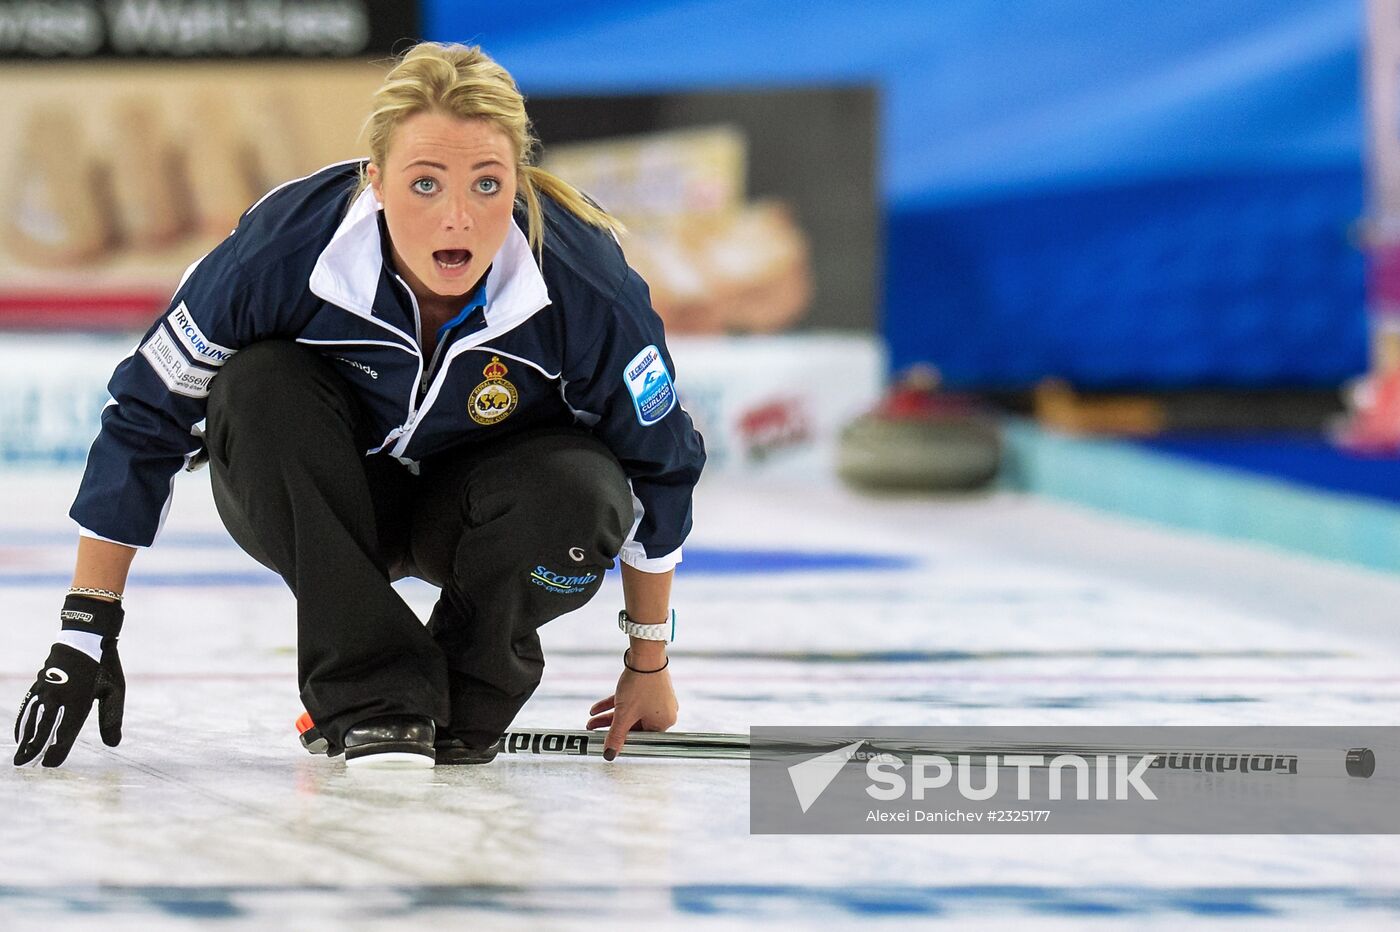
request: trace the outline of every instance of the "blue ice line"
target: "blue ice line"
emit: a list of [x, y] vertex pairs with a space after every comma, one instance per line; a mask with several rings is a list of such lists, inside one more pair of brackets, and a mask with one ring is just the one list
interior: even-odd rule
[[[793, 573], [896, 571], [915, 567], [918, 561], [903, 557], [840, 551], [811, 551], [686, 547], [682, 572], [687, 575], [743, 575]], [[139, 569], [132, 574], [132, 581], [149, 586], [253, 586], [278, 584], [278, 578], [269, 572], [215, 571], [172, 573], [143, 573]], [[0, 587], [32, 586], [62, 584], [68, 580], [65, 573], [0, 572]], [[176, 547], [235, 550], [237, 545], [225, 537], [214, 543], [214, 535], [199, 535], [184, 539], [178, 537], [162, 538], [161, 543]], [[30, 543], [22, 534], [19, 541], [0, 533], [0, 546], [48, 546], [60, 542], [41, 534], [38, 543]], [[71, 544], [73, 537], [67, 534], [61, 543]]]
[[[1400, 914], [1400, 889], [1345, 886], [1310, 887], [1222, 886], [1165, 887], [1153, 885], [1071, 886], [996, 884], [931, 886], [901, 884], [834, 886], [720, 883], [675, 885], [670, 888], [673, 906], [681, 914], [773, 919], [840, 915], [873, 916], [929, 916], [974, 910], [981, 914], [1088, 915], [1284, 916], [1299, 909], [1364, 912], [1371, 918]], [[15, 903], [32, 912], [41, 906], [72, 914], [130, 913], [143, 907], [166, 915], [224, 918], [259, 914], [257, 895], [272, 895], [282, 907], [289, 895], [336, 895], [348, 889], [331, 885], [112, 885], [89, 887], [0, 885], [0, 903]], [[357, 917], [403, 917], [425, 909], [459, 908], [483, 913], [577, 915], [581, 908], [600, 918], [610, 914], [625, 917], [628, 894], [642, 888], [611, 884], [589, 886], [477, 884], [445, 885], [372, 885], [357, 888]]]

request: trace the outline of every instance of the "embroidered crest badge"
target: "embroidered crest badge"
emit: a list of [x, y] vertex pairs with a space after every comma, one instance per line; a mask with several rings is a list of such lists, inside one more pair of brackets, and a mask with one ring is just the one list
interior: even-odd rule
[[493, 356], [490, 362], [482, 371], [486, 379], [471, 392], [468, 402], [469, 414], [474, 421], [483, 425], [491, 425], [504, 419], [514, 411], [518, 403], [518, 392], [515, 386], [505, 378], [509, 369], [500, 361], [499, 357]]

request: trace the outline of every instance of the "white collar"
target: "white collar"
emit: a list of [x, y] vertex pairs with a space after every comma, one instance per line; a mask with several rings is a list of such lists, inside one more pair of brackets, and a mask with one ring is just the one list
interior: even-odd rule
[[[310, 290], [320, 298], [363, 316], [373, 316], [373, 304], [384, 262], [378, 218], [382, 206], [368, 185], [357, 198], [318, 258], [309, 280]], [[504, 243], [494, 258], [486, 283], [487, 304], [484, 313], [488, 327], [526, 318], [551, 303], [546, 284], [524, 233], [512, 219]]]

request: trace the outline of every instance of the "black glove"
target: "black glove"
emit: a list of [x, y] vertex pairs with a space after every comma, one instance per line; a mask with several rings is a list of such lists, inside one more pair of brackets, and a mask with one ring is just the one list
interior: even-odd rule
[[125, 694], [125, 683], [116, 645], [125, 612], [119, 604], [81, 596], [68, 596], [61, 614], [63, 630], [87, 631], [101, 636], [102, 656], [100, 663], [81, 651], [62, 643], [54, 643], [44, 666], [22, 702], [15, 726], [16, 751], [13, 763], [17, 766], [29, 764], [41, 755], [44, 768], [62, 765], [88, 716], [95, 699], [99, 704], [98, 720], [101, 738], [108, 747], [120, 743]]

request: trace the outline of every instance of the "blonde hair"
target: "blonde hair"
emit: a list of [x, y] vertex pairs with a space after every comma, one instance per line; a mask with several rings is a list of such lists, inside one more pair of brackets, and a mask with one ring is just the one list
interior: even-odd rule
[[[524, 108], [524, 98], [510, 74], [477, 46], [423, 42], [409, 49], [397, 61], [373, 97], [373, 109], [365, 124], [372, 162], [383, 168], [395, 132], [403, 120], [422, 112], [437, 112], [464, 119], [487, 119], [509, 137], [517, 159], [517, 200], [525, 205], [527, 220], [527, 239], [538, 256], [542, 254], [544, 226], [540, 197], [545, 194], [582, 221], [618, 235], [624, 231], [623, 225], [565, 181], [533, 164], [539, 146]], [[362, 167], [358, 196], [370, 182]]]

